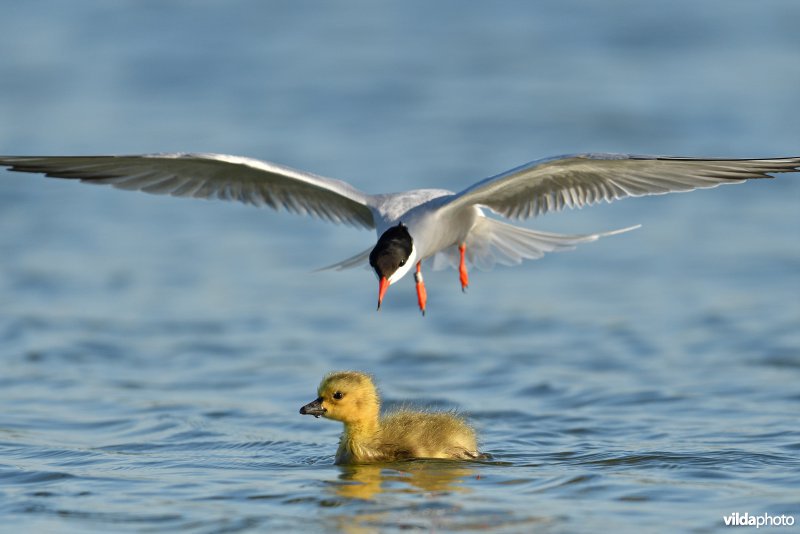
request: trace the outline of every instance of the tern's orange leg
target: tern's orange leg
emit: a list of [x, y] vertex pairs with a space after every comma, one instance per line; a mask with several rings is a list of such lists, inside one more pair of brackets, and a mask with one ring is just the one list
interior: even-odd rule
[[415, 276], [417, 294], [419, 307], [424, 317], [426, 307], [427, 295], [421, 271], [421, 261], [417, 262]]
[[466, 247], [463, 243], [459, 246], [460, 258], [459, 269], [460, 281], [462, 288], [462, 292], [465, 292], [469, 284], [468, 274], [465, 262], [465, 253]]

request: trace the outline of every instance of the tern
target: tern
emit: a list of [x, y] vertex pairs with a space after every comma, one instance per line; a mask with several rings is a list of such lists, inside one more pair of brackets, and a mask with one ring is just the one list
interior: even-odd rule
[[344, 269], [369, 263], [378, 278], [378, 310], [388, 288], [414, 269], [419, 309], [425, 314], [427, 295], [421, 271], [423, 261], [432, 259], [434, 268], [457, 266], [462, 292], [469, 285], [467, 262], [480, 268], [490, 268], [496, 263], [515, 266], [525, 259], [536, 259], [548, 252], [569, 249], [578, 244], [639, 228], [635, 226], [609, 232], [581, 235], [567, 235], [538, 231], [515, 226], [487, 216], [487, 211], [511, 219], [524, 219], [567, 208], [576, 208], [623, 198], [694, 190], [800, 170], [800, 157], [753, 159], [696, 158], [597, 153], [576, 154], [539, 159], [475, 183], [460, 192], [438, 189], [420, 189], [397, 193], [368, 194], [343, 181], [328, 178], [265, 161], [239, 156], [203, 153], [168, 153], [112, 156], [0, 156], [0, 165], [14, 171], [35, 173], [156, 194], [237, 201], [258, 206], [263, 205], [377, 231], [377, 243], [363, 252], [322, 269]]

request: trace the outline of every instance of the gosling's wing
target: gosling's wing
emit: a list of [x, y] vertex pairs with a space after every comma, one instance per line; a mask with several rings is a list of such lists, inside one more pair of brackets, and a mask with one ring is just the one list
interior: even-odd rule
[[761, 159], [714, 159], [608, 154], [578, 154], [538, 160], [481, 181], [454, 196], [442, 209], [459, 209], [474, 205], [485, 206], [502, 215], [512, 218], [527, 218], [566, 207], [577, 208], [603, 201], [610, 202], [624, 197], [660, 194], [713, 187], [727, 183], [736, 183], [755, 178], [771, 178], [770, 174], [800, 171], [800, 157]]
[[380, 422], [380, 434], [381, 446], [389, 448], [396, 454], [402, 453], [414, 458], [473, 458], [478, 454], [475, 433], [462, 417], [453, 412], [418, 412], [405, 409], [400, 409], [383, 417]]
[[275, 209], [284, 209], [301, 214], [309, 214], [329, 221], [372, 229], [375, 225], [369, 204], [371, 197], [345, 182], [308, 173], [273, 163], [245, 157], [215, 154], [172, 153], [122, 156], [0, 156], [0, 165], [19, 172], [41, 173], [51, 177], [75, 179], [88, 183], [108, 184], [121, 189], [136, 190], [157, 194], [211, 199], [234, 200], [255, 205], [267, 205]]

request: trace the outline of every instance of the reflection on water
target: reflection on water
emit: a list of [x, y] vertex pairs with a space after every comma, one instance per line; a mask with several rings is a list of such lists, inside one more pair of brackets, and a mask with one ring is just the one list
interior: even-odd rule
[[331, 491], [338, 496], [350, 499], [371, 499], [381, 493], [414, 493], [467, 492], [472, 491], [463, 485], [465, 478], [475, 476], [475, 471], [462, 462], [450, 461], [419, 460], [389, 465], [361, 465], [343, 466], [339, 480], [331, 486]]
[[[492, 509], [490, 501], [479, 513], [472, 509], [476, 501], [480, 501], [481, 482], [480, 466], [494, 465], [502, 467], [502, 463], [471, 463], [443, 460], [418, 460], [406, 463], [386, 465], [363, 465], [342, 467], [338, 480], [329, 486], [328, 490], [345, 501], [336, 505], [347, 510], [346, 514], [333, 514], [327, 523], [344, 532], [353, 533], [374, 532], [378, 529], [462, 531], [496, 529], [525, 529], [546, 527], [558, 524], [562, 519], [546, 510], [538, 510], [534, 500], [528, 500], [524, 513], [515, 515], [505, 514]], [[508, 481], [504, 483], [512, 487], [521, 481]]]

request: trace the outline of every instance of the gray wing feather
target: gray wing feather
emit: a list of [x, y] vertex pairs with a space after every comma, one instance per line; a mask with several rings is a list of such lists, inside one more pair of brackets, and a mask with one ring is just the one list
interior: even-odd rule
[[[573, 249], [576, 245], [595, 241], [600, 238], [619, 234], [636, 229], [638, 225], [613, 231], [593, 234], [575, 235], [558, 234], [517, 227], [488, 217], [480, 217], [466, 239], [466, 249], [467, 261], [480, 270], [490, 270], [497, 264], [510, 266], [519, 264], [524, 260], [533, 260], [541, 258], [547, 253]], [[436, 270], [448, 267], [456, 268], [459, 264], [459, 251], [455, 245], [435, 254], [433, 268]]]
[[319, 272], [329, 270], [336, 270], [336, 271], [348, 269], [361, 266], [368, 266], [368, 259], [373, 247], [369, 247], [369, 248], [351, 257], [336, 263], [316, 269], [314, 272]]
[[21, 172], [41, 173], [51, 177], [75, 179], [88, 183], [109, 184], [116, 188], [177, 196], [212, 199], [233, 200], [258, 206], [267, 205], [275, 209], [284, 209], [301, 214], [309, 214], [329, 221], [372, 229], [375, 225], [369, 205], [371, 197], [345, 182], [315, 175], [261, 160], [228, 155], [176, 153], [123, 156], [59, 156], [33, 157], [0, 156], [0, 165]]
[[454, 196], [444, 209], [457, 209], [474, 205], [486, 206], [495, 212], [510, 218], [528, 218], [551, 211], [557, 211], [566, 207], [577, 208], [603, 201], [610, 202], [624, 197], [660, 194], [714, 187], [726, 183], [735, 183], [754, 178], [771, 178], [770, 174], [800, 171], [800, 157], [761, 159], [708, 159], [610, 154], [578, 154], [535, 161], [477, 183]]

